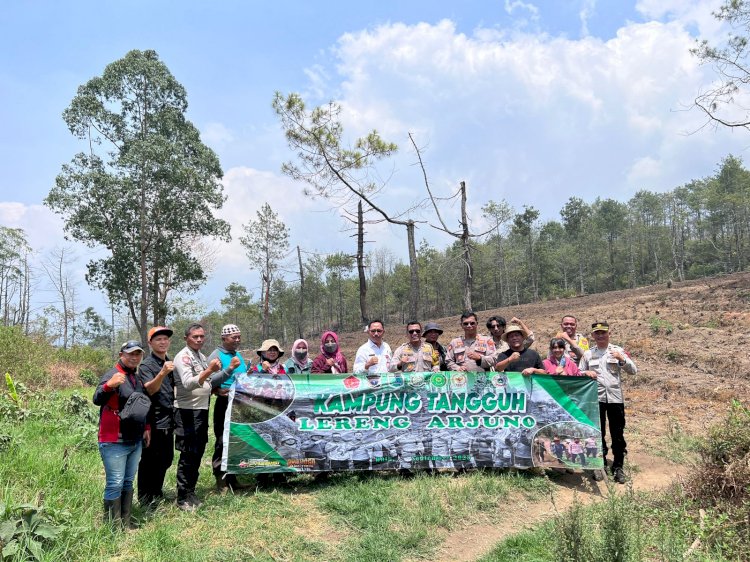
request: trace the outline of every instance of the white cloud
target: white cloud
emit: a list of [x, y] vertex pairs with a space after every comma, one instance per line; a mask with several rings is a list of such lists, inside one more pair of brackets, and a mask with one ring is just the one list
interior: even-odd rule
[[375, 127], [387, 138], [403, 145], [393, 182], [418, 189], [422, 182], [411, 165], [414, 159], [407, 145], [406, 131], [418, 131], [417, 142], [430, 141], [425, 156], [432, 181], [454, 186], [463, 178], [471, 183], [473, 203], [506, 197], [518, 210], [524, 203], [539, 207], [546, 216], [557, 218], [557, 211], [571, 194], [592, 198], [600, 194], [625, 199], [641, 188], [669, 190], [693, 178], [706, 176], [726, 153], [739, 150], [738, 139], [724, 131], [686, 136], [704, 121], [697, 111], [681, 111], [712, 76], [689, 52], [695, 41], [688, 27], [697, 24], [696, 7], [684, 20], [672, 15], [666, 20], [624, 24], [610, 41], [587, 36], [577, 40], [546, 35], [478, 29], [471, 36], [458, 32], [454, 23], [446, 19], [434, 25], [395, 23], [341, 36], [335, 51], [346, 127], [354, 136]]
[[201, 132], [202, 139], [206, 144], [215, 148], [216, 149], [220, 149], [235, 141], [235, 136], [230, 129], [223, 124], [218, 122], [211, 122], [206, 124]]
[[594, 13], [596, 5], [596, 0], [583, 0], [581, 8], [579, 12], [579, 18], [581, 22], [581, 36], [585, 37], [589, 35], [588, 21]]
[[539, 17], [539, 10], [537, 6], [531, 3], [520, 1], [522, 0], [505, 0], [505, 11], [510, 15], [517, 11], [525, 11], [529, 13], [529, 17], [533, 20], [537, 20]]

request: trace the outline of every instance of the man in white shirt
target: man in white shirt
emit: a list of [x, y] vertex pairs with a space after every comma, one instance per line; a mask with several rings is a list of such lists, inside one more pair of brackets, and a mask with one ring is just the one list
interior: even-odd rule
[[382, 321], [378, 320], [373, 320], [368, 325], [368, 333], [369, 337], [368, 341], [357, 350], [353, 367], [353, 373], [359, 373], [366, 372], [369, 374], [388, 373], [391, 365], [392, 353], [390, 346], [383, 341], [384, 333], [384, 327]]

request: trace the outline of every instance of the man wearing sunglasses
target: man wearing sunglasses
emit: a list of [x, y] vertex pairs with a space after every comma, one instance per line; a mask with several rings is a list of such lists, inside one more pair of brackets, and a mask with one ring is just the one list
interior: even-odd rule
[[390, 347], [387, 343], [383, 341], [384, 333], [384, 326], [381, 320], [373, 320], [368, 325], [368, 333], [369, 337], [368, 341], [359, 348], [356, 354], [353, 368], [353, 372], [358, 373], [366, 372], [371, 374], [382, 373], [388, 373], [391, 365], [392, 357], [392, 352]]
[[[501, 338], [506, 328], [506, 320], [501, 316], [492, 316], [487, 321], [486, 326], [489, 331], [495, 345], [497, 354], [506, 351], [509, 347], [506, 341]], [[535, 342], [535, 338], [534, 334], [519, 318], [514, 316], [511, 320], [511, 324], [519, 325], [523, 329], [524, 340], [523, 342], [524, 348], [528, 348]], [[483, 365], [485, 369], [489, 369], [491, 365], [488, 363]]]
[[408, 372], [418, 372], [439, 371], [439, 365], [433, 367], [433, 347], [428, 343], [422, 341], [422, 327], [420, 323], [416, 321], [412, 321], [407, 324], [407, 332], [409, 341], [398, 347], [394, 353], [390, 369], [393, 372], [397, 371]]
[[491, 337], [478, 335], [478, 321], [475, 313], [468, 311], [462, 314], [461, 323], [464, 333], [463, 337], [454, 338], [448, 345], [448, 350], [446, 354], [446, 362], [450, 371], [475, 371], [482, 372], [486, 370], [482, 365], [484, 357], [493, 355], [497, 349]]

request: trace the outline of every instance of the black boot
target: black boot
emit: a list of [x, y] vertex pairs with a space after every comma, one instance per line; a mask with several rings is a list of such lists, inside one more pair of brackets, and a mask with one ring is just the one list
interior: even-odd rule
[[104, 515], [103, 519], [104, 523], [116, 524], [119, 527], [121, 523], [121, 496], [113, 500], [109, 500], [105, 499], [103, 503], [104, 509]]
[[123, 492], [121, 499], [121, 511], [122, 527], [127, 530], [136, 528], [132, 522], [131, 517], [133, 498], [133, 490]]

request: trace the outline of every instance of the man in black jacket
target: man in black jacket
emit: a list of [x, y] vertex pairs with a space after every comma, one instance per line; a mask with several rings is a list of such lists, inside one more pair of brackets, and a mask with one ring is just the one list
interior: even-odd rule
[[138, 472], [138, 499], [141, 506], [147, 506], [163, 498], [162, 488], [166, 472], [172, 466], [174, 454], [174, 394], [172, 376], [173, 364], [167, 356], [173, 331], [166, 327], [158, 326], [150, 329], [148, 335], [151, 352], [140, 365], [138, 373], [139, 378], [151, 399], [152, 405], [149, 414], [149, 421], [152, 429], [150, 446], [143, 449]]

